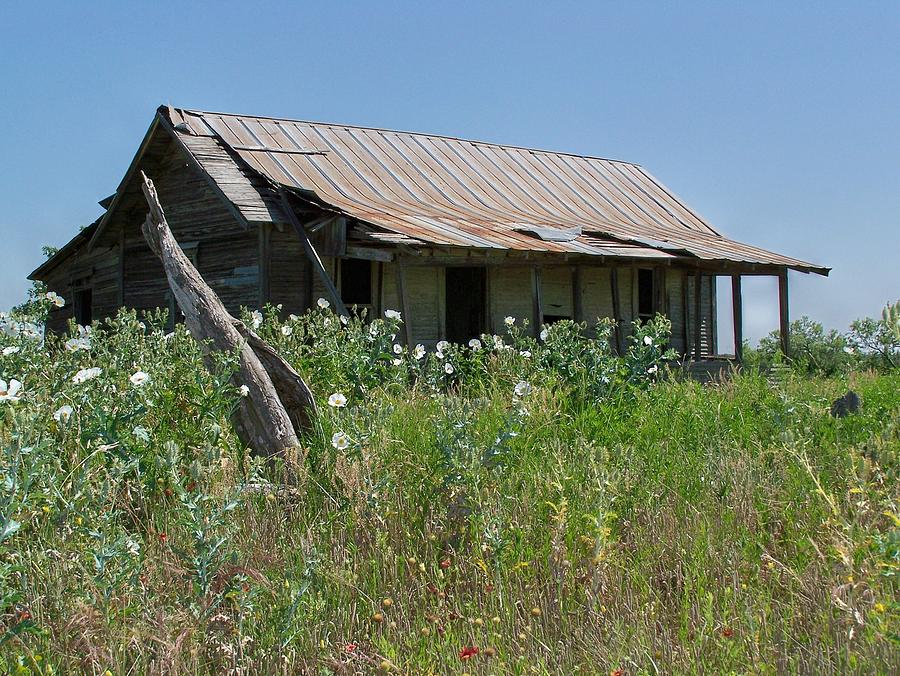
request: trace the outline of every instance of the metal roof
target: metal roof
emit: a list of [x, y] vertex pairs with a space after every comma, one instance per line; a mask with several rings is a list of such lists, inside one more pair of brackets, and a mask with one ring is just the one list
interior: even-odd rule
[[385, 231], [374, 237], [386, 242], [630, 257], [685, 258], [768, 266], [785, 266], [805, 272], [828, 273], [827, 268], [728, 239], [723, 236], [639, 165], [627, 162], [418, 133], [161, 107], [160, 116], [248, 222], [275, 221], [285, 218], [261, 188], [260, 178], [309, 196], [320, 203]]

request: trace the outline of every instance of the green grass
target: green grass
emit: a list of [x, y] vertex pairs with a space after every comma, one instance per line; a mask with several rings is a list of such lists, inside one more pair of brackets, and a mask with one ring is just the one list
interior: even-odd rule
[[[392, 382], [383, 388], [321, 379], [313, 383], [321, 402], [336, 388], [349, 393], [347, 409], [323, 409], [319, 431], [307, 438], [310, 477], [302, 492], [277, 486], [278, 470], [247, 458], [226, 422], [235, 388], [199, 369], [199, 354], [182, 333], [167, 341], [122, 327], [113, 335], [93, 338], [91, 361], [105, 365], [102, 377], [76, 388], [69, 378], [87, 356], [29, 348], [0, 365], [0, 379], [24, 371], [27, 398], [0, 407], [0, 441], [4, 454], [4, 519], [22, 524], [0, 544], [0, 585], [5, 603], [1, 659], [9, 671], [115, 673], [513, 673], [892, 673], [900, 661], [898, 630], [900, 373], [857, 373], [834, 379], [786, 377], [776, 382], [751, 372], [708, 387], [675, 378], [646, 387], [618, 387], [597, 398], [551, 374], [540, 375], [524, 360], [490, 364], [482, 376], [446, 389]], [[850, 386], [863, 398], [860, 414], [833, 419], [827, 409]], [[152, 385], [129, 389], [126, 376], [138, 367], [152, 372]], [[77, 412], [66, 426], [52, 421], [53, 410], [71, 400]], [[334, 430], [345, 430], [355, 443], [345, 453], [329, 444]], [[512, 389], [521, 371], [536, 387], [517, 402]], [[469, 646], [480, 651], [465, 661], [459, 651]]]

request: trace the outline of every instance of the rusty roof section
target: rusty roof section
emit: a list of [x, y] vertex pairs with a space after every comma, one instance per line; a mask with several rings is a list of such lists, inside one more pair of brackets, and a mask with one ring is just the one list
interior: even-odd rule
[[[626, 162], [417, 133], [169, 108], [159, 109], [188, 148], [206, 148], [200, 164], [222, 174], [222, 158], [239, 158], [246, 166], [275, 185], [289, 188], [341, 213], [385, 231], [380, 240], [417, 244], [633, 257], [684, 258], [768, 266], [784, 266], [805, 272], [828, 273], [827, 268], [727, 239], [639, 165]], [[258, 220], [262, 211], [273, 219], [278, 216], [256, 199], [250, 221]], [[224, 193], [240, 183], [227, 178]]]

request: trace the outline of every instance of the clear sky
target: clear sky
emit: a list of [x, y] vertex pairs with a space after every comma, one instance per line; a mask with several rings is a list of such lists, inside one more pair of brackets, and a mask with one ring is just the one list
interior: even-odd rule
[[[792, 316], [806, 315], [843, 330], [854, 317], [877, 314], [884, 303], [900, 295], [900, 2], [868, 3], [422, 2], [320, 3], [282, 2], [100, 2], [0, 2], [0, 234], [4, 256], [0, 268], [0, 309], [19, 301], [27, 288], [26, 275], [42, 261], [41, 244], [61, 245], [102, 212], [96, 201], [114, 192], [159, 104], [412, 130], [617, 158], [641, 163], [727, 236], [834, 268], [830, 278], [791, 274]], [[745, 332], [754, 339], [777, 326], [777, 291], [771, 280], [745, 282]], [[730, 313], [722, 307], [720, 328], [730, 336]]]

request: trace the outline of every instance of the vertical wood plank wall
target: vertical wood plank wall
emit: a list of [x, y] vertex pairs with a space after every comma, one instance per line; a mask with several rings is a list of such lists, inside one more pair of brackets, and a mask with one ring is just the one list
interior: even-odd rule
[[[407, 266], [405, 276], [410, 289], [409, 298], [413, 342], [431, 346], [443, 337], [445, 286], [444, 268], [437, 266], [416, 266]], [[487, 267], [488, 331], [503, 334], [505, 316], [530, 319], [533, 312], [531, 267], [525, 266], [496, 266]], [[687, 348], [692, 348], [694, 318], [693, 295], [693, 277], [678, 269], [667, 269], [664, 278], [664, 288], [660, 290], [665, 312], [672, 323], [672, 345], [680, 354], [685, 352], [685, 331], [689, 338]], [[580, 269], [582, 313], [589, 326], [595, 324], [598, 318], [614, 316], [609, 268], [582, 265]], [[541, 274], [542, 304], [545, 315], [574, 317], [573, 266], [543, 266]], [[714, 331], [715, 304], [714, 277], [703, 275], [701, 286], [701, 339], [703, 356], [713, 354], [716, 350]], [[629, 336], [631, 323], [637, 315], [633, 267], [619, 268], [619, 291], [623, 333]], [[380, 300], [382, 308], [402, 309], [396, 286], [396, 263], [384, 263]], [[682, 296], [686, 289], [688, 297], [687, 316]], [[332, 269], [329, 259], [324, 259], [327, 268]]]

